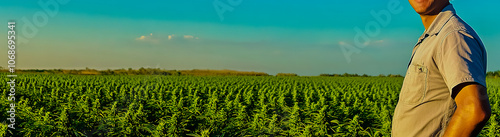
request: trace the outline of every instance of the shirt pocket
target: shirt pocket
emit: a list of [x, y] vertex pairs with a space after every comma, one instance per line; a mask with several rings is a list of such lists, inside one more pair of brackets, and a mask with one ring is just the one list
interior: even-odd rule
[[422, 63], [424, 62], [415, 61], [410, 65], [407, 71], [407, 73], [404, 80], [402, 89], [400, 97], [401, 101], [402, 101], [407, 104], [417, 104], [423, 102], [427, 88], [427, 83], [428, 71], [427, 67]]

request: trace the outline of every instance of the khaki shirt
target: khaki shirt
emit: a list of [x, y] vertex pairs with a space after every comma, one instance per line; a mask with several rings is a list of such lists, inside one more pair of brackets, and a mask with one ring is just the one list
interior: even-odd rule
[[459, 84], [469, 82], [476, 82], [486, 87], [485, 79], [487, 60], [485, 48], [475, 31], [460, 18], [456, 14], [452, 5], [450, 4], [443, 9], [438, 15], [430, 26], [420, 38], [413, 50], [412, 57], [410, 61], [394, 114], [392, 125], [392, 136], [397, 137], [417, 137], [442, 136], [456, 108], [455, 102], [451, 95], [452, 89]]

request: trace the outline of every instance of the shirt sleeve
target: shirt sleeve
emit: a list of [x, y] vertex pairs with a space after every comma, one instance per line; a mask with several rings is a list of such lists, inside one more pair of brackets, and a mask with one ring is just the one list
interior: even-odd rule
[[474, 82], [482, 85], [486, 87], [485, 76], [486, 78], [486, 52], [483, 45], [471, 35], [461, 30], [459, 31], [453, 31], [448, 33], [446, 37], [442, 40], [441, 47], [440, 60], [437, 61], [437, 65], [443, 78], [447, 85], [449, 89], [450, 95], [452, 94], [452, 89], [456, 86], [463, 83], [470, 82]]

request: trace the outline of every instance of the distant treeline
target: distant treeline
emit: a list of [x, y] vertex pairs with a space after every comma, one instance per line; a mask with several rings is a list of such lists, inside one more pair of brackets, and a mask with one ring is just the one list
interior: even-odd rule
[[[141, 68], [136, 70], [131, 68], [125, 69], [118, 69], [110, 70], [112, 69], [104, 70], [99, 70], [86, 68], [86, 69], [79, 70], [55, 69], [36, 69], [16, 70], [16, 73], [33, 73], [56, 74], [64, 74], [87, 75], [158, 75], [181, 76], [272, 76], [268, 74], [263, 72], [244, 71], [226, 70], [204, 70], [200, 69], [186, 70], [167, 70], [156, 68]], [[318, 76], [329, 77], [374, 77], [366, 74], [353, 74], [345, 73], [343, 74], [321, 74]], [[487, 77], [500, 78], [500, 70], [492, 72], [487, 72]], [[381, 74], [377, 77], [405, 77], [398, 74], [391, 74], [387, 75]], [[298, 76], [297, 74], [293, 73], [279, 73], [275, 76]], [[0, 67], [0, 72], [9, 72], [1, 67]]]
[[[361, 75], [357, 74], [353, 74], [346, 73], [342, 74], [320, 74], [320, 76], [335, 77], [372, 77], [372, 76], [365, 74]], [[377, 76], [380, 77], [404, 77], [398, 74], [391, 74], [387, 75], [381, 74]]]
[[[364, 74], [363, 75], [355, 74], [343, 73], [345, 74], [320, 74], [320, 76], [337, 77], [371, 77], [370, 75]], [[500, 78], [500, 70], [492, 72], [487, 72], [487, 77]], [[403, 76], [398, 74], [394, 75], [396, 74], [383, 75], [385, 74], [381, 74], [377, 76], [380, 77], [405, 77]]]
[[299, 76], [297, 74], [293, 73], [277, 73], [276, 76]]
[[[79, 70], [53, 69], [52, 70], [38, 69], [16, 70], [16, 73], [34, 73], [57, 74], [64, 74], [87, 75], [161, 75], [178, 76], [182, 75], [203, 76], [217, 76], [221, 75], [228, 76], [269, 76], [269, 74], [261, 72], [249, 72], [245, 71], [225, 70], [201, 70], [197, 69], [191, 70], [166, 70], [155, 68], [142, 68], [135, 70], [131, 68], [127, 69], [120, 69], [110, 70], [112, 69], [104, 70], [100, 70], [85, 68], [87, 69]], [[2, 70], [2, 72], [7, 72], [7, 70]]]
[[492, 72], [487, 72], [487, 77], [491, 77], [498, 78], [500, 77], [500, 70]]
[[191, 75], [196, 76], [215, 75], [222, 75], [239, 76], [270, 76], [269, 74], [262, 72], [244, 71], [226, 70], [203, 70], [195, 69], [193, 70], [183, 70], [177, 71], [179, 75]]

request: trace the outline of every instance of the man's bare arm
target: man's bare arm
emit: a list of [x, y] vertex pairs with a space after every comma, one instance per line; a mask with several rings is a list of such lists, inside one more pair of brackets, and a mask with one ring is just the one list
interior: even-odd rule
[[485, 87], [476, 83], [464, 83], [454, 88], [452, 98], [453, 96], [456, 103], [457, 108], [450, 121], [444, 135], [446, 137], [462, 137], [477, 136], [480, 132], [488, 120], [491, 114], [491, 110], [488, 97], [487, 95], [487, 91]]

